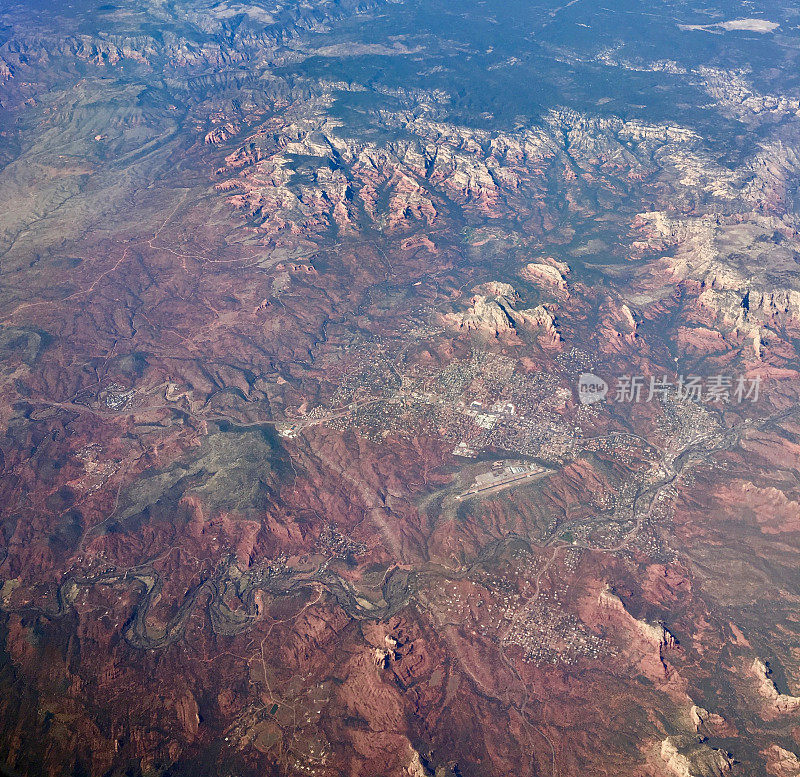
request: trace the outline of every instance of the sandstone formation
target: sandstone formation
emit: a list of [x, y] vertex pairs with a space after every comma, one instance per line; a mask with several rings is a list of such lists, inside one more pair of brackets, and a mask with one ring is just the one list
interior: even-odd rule
[[770, 678], [771, 671], [767, 663], [756, 657], [753, 662], [751, 670], [758, 681], [758, 691], [763, 698], [769, 701], [777, 712], [784, 713], [792, 712], [800, 707], [800, 697], [779, 693], [774, 681]]
[[554, 289], [561, 292], [567, 292], [567, 282], [564, 276], [569, 273], [569, 269], [567, 265], [551, 260], [553, 263], [542, 263], [534, 262], [526, 264], [519, 272], [520, 277], [546, 289]]
[[767, 762], [767, 771], [775, 777], [798, 777], [800, 774], [800, 760], [794, 752], [784, 749], [775, 743], [763, 752]]
[[477, 330], [497, 337], [504, 333], [515, 333], [519, 330], [539, 330], [543, 341], [549, 345], [557, 345], [561, 338], [555, 326], [555, 319], [547, 308], [541, 305], [530, 309], [517, 309], [518, 294], [510, 284], [497, 282], [490, 282], [474, 288], [468, 311], [451, 315], [446, 318], [460, 328], [467, 330]]
[[[662, 10], [581, 3], [545, 10], [523, 4], [313, 0], [299, 4], [229, 0], [118, 0], [36, 13], [37, 4], [4, 4], [0, 40], [0, 717], [0, 771], [53, 777], [187, 774], [409, 776], [794, 774], [798, 699], [779, 690], [755, 649], [796, 677], [800, 442], [798, 206], [800, 163], [795, 27], [785, 20], [734, 20], [711, 8], [709, 30], [689, 30], [697, 11], [670, 0]], [[759, 402], [715, 402], [648, 395], [649, 376], [763, 378]], [[581, 375], [607, 382], [610, 392], [598, 403], [581, 404]], [[641, 397], [616, 392], [625, 375], [646, 379]]]
[[678, 777], [720, 777], [730, 772], [733, 765], [733, 758], [728, 754], [722, 751], [711, 747], [703, 741], [690, 738], [668, 737], [661, 744], [661, 757], [669, 773]]

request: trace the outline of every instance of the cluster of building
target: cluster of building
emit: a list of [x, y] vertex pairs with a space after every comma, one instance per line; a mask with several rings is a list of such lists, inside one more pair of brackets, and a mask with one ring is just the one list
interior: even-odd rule
[[528, 416], [516, 418], [513, 424], [505, 423], [497, 425], [487, 439], [487, 444], [500, 449], [511, 450], [521, 454], [555, 462], [561, 462], [570, 455], [575, 446], [576, 430], [565, 423], [558, 413], [543, 411]]
[[341, 533], [338, 529], [336, 523], [329, 523], [321, 532], [317, 542], [318, 549], [330, 557], [345, 560], [349, 557], [363, 555], [367, 550], [367, 545], [362, 542], [354, 540]]
[[517, 614], [503, 638], [502, 644], [506, 646], [515, 645], [522, 648], [525, 661], [537, 664], [560, 664], [573, 665], [581, 659], [596, 659], [613, 653], [612, 647], [603, 637], [592, 632], [572, 614], [566, 611], [561, 603], [551, 598], [540, 596], [533, 607]]

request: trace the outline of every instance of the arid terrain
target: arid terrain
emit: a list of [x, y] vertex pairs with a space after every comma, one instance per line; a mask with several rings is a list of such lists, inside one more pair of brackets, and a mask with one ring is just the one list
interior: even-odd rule
[[800, 777], [800, 10], [785, 2], [694, 7], [686, 3], [430, 0], [244, 0], [152, 0], [53, 4], [0, 2], [0, 774], [55, 777], [290, 777]]

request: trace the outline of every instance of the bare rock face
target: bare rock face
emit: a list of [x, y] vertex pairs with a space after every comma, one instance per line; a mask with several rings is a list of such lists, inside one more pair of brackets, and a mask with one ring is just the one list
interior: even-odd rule
[[800, 269], [795, 259], [800, 249], [800, 240], [792, 217], [769, 216], [753, 213], [747, 216], [706, 216], [687, 218], [673, 218], [662, 212], [639, 214], [636, 222], [648, 239], [637, 244], [640, 251], [659, 251], [665, 254], [661, 262], [665, 276], [672, 280], [691, 284], [698, 292], [696, 300], [697, 317], [716, 333], [717, 344], [700, 336], [700, 329], [687, 334], [687, 346], [700, 351], [718, 348], [723, 341], [749, 341], [756, 358], [761, 359], [766, 344], [783, 339], [787, 333], [800, 331]]
[[742, 72], [726, 70], [703, 66], [697, 72], [702, 77], [707, 92], [713, 97], [730, 113], [744, 120], [754, 121], [758, 119], [781, 118], [795, 116], [800, 116], [800, 103], [798, 99], [781, 95], [767, 95], [759, 93], [747, 80]]
[[[554, 156], [558, 148], [544, 130], [530, 131], [517, 137], [493, 136], [485, 132], [401, 113], [382, 115], [381, 121], [389, 131], [402, 130], [408, 139], [384, 145], [344, 135], [340, 123], [325, 116], [333, 97], [323, 93], [314, 101], [305, 100], [291, 108], [268, 129], [275, 142], [267, 144], [257, 140], [256, 150], [245, 146], [229, 156], [222, 172], [238, 173], [217, 185], [217, 189], [231, 194], [228, 202], [261, 217], [260, 231], [271, 237], [298, 231], [321, 234], [332, 228], [346, 232], [368, 223], [395, 232], [417, 224], [430, 225], [440, 220], [439, 202], [444, 199], [485, 216], [495, 216], [507, 208], [507, 198], [524, 184], [525, 162]], [[301, 180], [296, 174], [295, 161], [299, 156], [309, 160]]]
[[761, 696], [772, 703], [775, 711], [782, 713], [788, 713], [800, 708], [800, 697], [780, 693], [771, 677], [771, 671], [768, 664], [759, 658], [754, 659], [751, 670], [759, 682], [758, 690]]
[[677, 777], [720, 777], [730, 771], [733, 764], [733, 760], [730, 755], [722, 751], [711, 747], [701, 740], [691, 737], [669, 737], [662, 741], [661, 750], [661, 757], [669, 773]]
[[556, 326], [556, 322], [554, 317], [548, 308], [543, 305], [539, 305], [533, 308], [518, 311], [516, 321], [518, 325], [540, 330], [539, 341], [542, 346], [547, 347], [558, 348], [562, 338]]
[[489, 295], [479, 293], [472, 297], [470, 310], [456, 316], [456, 320], [461, 328], [470, 329], [481, 329], [487, 331], [496, 336], [504, 332], [514, 331], [517, 314], [512, 305], [516, 298], [516, 294], [510, 295], [501, 292]]
[[601, 607], [607, 608], [627, 615], [627, 612], [622, 601], [612, 590], [607, 584], [601, 591], [598, 598], [598, 602]]
[[[495, 0], [496, 25], [467, 9], [450, 36], [450, 4], [385, 0], [181, 0], [116, 0], [103, 11], [66, 3], [49, 22], [6, 2], [0, 44], [2, 322], [0, 344], [0, 763], [19, 773], [117, 775], [209, 773], [500, 777], [525, 774], [710, 777], [728, 772], [731, 758], [700, 735], [724, 742], [751, 771], [795, 776], [798, 698], [778, 691], [763, 661], [750, 674], [750, 637], [767, 656], [792, 648], [793, 619], [752, 601], [792, 603], [800, 522], [797, 363], [800, 322], [797, 203], [800, 139], [796, 97], [780, 97], [781, 62], [756, 75], [767, 94], [757, 94], [742, 72], [691, 70], [671, 61], [649, 64], [640, 106], [624, 106], [624, 92], [597, 75], [597, 34], [578, 32], [562, 8], [543, 21], [558, 39], [568, 29], [570, 44], [531, 50], [508, 25], [535, 23]], [[756, 406], [704, 408], [699, 402], [579, 403], [574, 390], [581, 373], [664, 375], [680, 368], [754, 374], [749, 339], [764, 368], [793, 376]], [[513, 88], [522, 65], [552, 72], [533, 103]], [[688, 693], [702, 688], [702, 699], [724, 698], [724, 718], [692, 704]], [[644, 26], [626, 23], [612, 35], [632, 57], [626, 31]], [[682, 118], [650, 124], [651, 106]], [[618, 13], [585, 3], [580, 18]], [[672, 720], [694, 736], [663, 738]], [[717, 104], [696, 106], [698, 81]], [[509, 88], [486, 94], [508, 66]], [[528, 63], [500, 61], [515, 49]]]
[[768, 772], [775, 777], [800, 777], [800, 760], [795, 753], [785, 749], [776, 744], [774, 744], [761, 752], [766, 760], [766, 767]]
[[[412, 100], [396, 111], [382, 111], [374, 117], [378, 128], [396, 138], [387, 142], [355, 137], [341, 120], [329, 116], [338, 92], [365, 90], [363, 85], [336, 83], [301, 99], [287, 100], [280, 114], [263, 121], [258, 133], [226, 157], [224, 166], [219, 168], [217, 190], [226, 194], [231, 205], [250, 214], [265, 242], [296, 241], [301, 234], [315, 240], [331, 232], [349, 234], [363, 227], [378, 228], [391, 235], [420, 226], [445, 225], [454, 209], [482, 219], [525, 218], [526, 230], [539, 232], [552, 222], [552, 205], [542, 197], [549, 176], [566, 174], [571, 182], [575, 179], [574, 164], [593, 178], [625, 169], [633, 180], [641, 179], [652, 172], [651, 154], [656, 147], [688, 171], [702, 170], [710, 189], [730, 187], [724, 170], [706, 170], [698, 134], [684, 128], [588, 116], [573, 110], [551, 110], [539, 126], [521, 127], [513, 131], [489, 131], [444, 120], [443, 113], [427, 103], [422, 111]], [[223, 114], [205, 138], [209, 144], [218, 145], [233, 136], [234, 118]], [[564, 281], [548, 270], [534, 267], [530, 270], [543, 283], [560, 287]]]
[[664, 624], [660, 622], [652, 623], [647, 620], [635, 617], [628, 609], [623, 601], [607, 584], [600, 592], [597, 599], [598, 621], [605, 628], [617, 628], [624, 634], [623, 649], [637, 666], [637, 670], [654, 681], [670, 683], [676, 680], [675, 668], [670, 664], [668, 652], [678, 647], [678, 642]]
[[495, 337], [508, 333], [514, 334], [521, 329], [534, 330], [539, 329], [543, 344], [556, 345], [560, 342], [560, 335], [555, 326], [555, 319], [549, 310], [542, 305], [528, 309], [518, 310], [514, 307], [519, 298], [517, 292], [510, 284], [499, 282], [491, 282], [474, 287], [469, 310], [451, 315], [446, 318], [461, 329], [482, 331]]
[[526, 264], [519, 272], [520, 277], [545, 289], [551, 289], [567, 293], [567, 282], [564, 276], [569, 273], [569, 267], [565, 264], [551, 259], [549, 263], [543, 263], [535, 262]]
[[643, 636], [655, 646], [661, 648], [663, 647], [668, 648], [673, 647], [677, 644], [674, 637], [663, 624], [651, 624], [642, 620], [636, 620], [637, 628]]
[[720, 728], [725, 725], [725, 721], [723, 717], [697, 705], [693, 705], [690, 710], [690, 717], [697, 731], [704, 727]]
[[760, 313], [765, 317], [782, 313], [794, 316], [798, 315], [797, 293], [800, 288], [800, 275], [795, 258], [800, 242], [796, 228], [790, 219], [759, 215], [722, 217], [706, 216], [687, 218], [671, 217], [662, 212], [640, 213], [636, 224], [648, 238], [644, 243], [646, 249], [671, 253], [664, 261], [667, 269], [675, 279], [697, 281], [703, 288], [718, 292], [737, 292], [742, 302], [748, 294], [753, 298], [740, 307], [751, 316]]
[[409, 777], [433, 777], [433, 773], [423, 764], [419, 753], [415, 750], [413, 750], [411, 759], [409, 764], [406, 768], [406, 771]]
[[677, 643], [674, 637], [662, 623], [652, 624], [644, 620], [634, 618], [627, 610], [622, 600], [607, 586], [600, 592], [598, 602], [600, 606], [623, 614], [632, 622], [636, 629], [646, 640], [659, 649], [676, 647]]
[[373, 658], [376, 668], [381, 669], [385, 668], [387, 663], [389, 659], [389, 651], [379, 648], [375, 648], [373, 652]]

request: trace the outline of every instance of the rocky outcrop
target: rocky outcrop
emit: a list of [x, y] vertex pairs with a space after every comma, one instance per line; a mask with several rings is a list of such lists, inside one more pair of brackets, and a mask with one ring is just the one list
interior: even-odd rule
[[628, 617], [643, 637], [657, 647], [673, 647], [677, 645], [675, 638], [662, 623], [652, 624], [644, 620], [634, 618], [625, 607], [622, 601], [609, 586], [604, 586], [599, 595], [598, 602], [601, 607], [613, 610], [622, 613]]
[[389, 659], [389, 651], [381, 648], [375, 648], [373, 652], [373, 660], [375, 664], [378, 669], [382, 669], [386, 668], [387, 663]]
[[610, 586], [606, 585], [601, 591], [598, 598], [598, 603], [601, 607], [613, 610], [628, 615], [627, 611], [622, 601], [613, 591]]
[[725, 720], [720, 715], [710, 712], [706, 709], [693, 704], [690, 710], [690, 717], [695, 727], [698, 731], [705, 726], [712, 726], [717, 727], [725, 724]]
[[539, 305], [533, 308], [521, 310], [517, 312], [516, 322], [518, 326], [521, 326], [539, 330], [539, 342], [542, 346], [547, 347], [558, 348], [562, 339], [561, 335], [556, 326], [556, 320], [549, 308], [543, 305]]
[[638, 630], [643, 637], [656, 647], [660, 649], [665, 648], [671, 648], [677, 645], [675, 638], [663, 624], [651, 624], [645, 621], [634, 619]]
[[741, 119], [772, 118], [782, 118], [790, 116], [800, 116], [800, 99], [779, 95], [765, 95], [760, 93], [747, 81], [743, 72], [701, 66], [697, 71], [707, 92], [727, 111]]
[[636, 618], [630, 614], [621, 599], [620, 599], [607, 584], [601, 591], [598, 597], [598, 603], [599, 607], [622, 615], [628, 627], [633, 629], [650, 646], [646, 651], [654, 658], [650, 663], [658, 673], [668, 675], [669, 671], [665, 659], [665, 651], [676, 648], [678, 644], [676, 639], [663, 623], [651, 623], [645, 620]]
[[502, 333], [515, 330], [516, 311], [512, 307], [512, 301], [505, 295], [490, 296], [476, 293], [470, 300], [470, 307], [466, 312], [454, 315], [453, 320], [462, 328], [467, 329], [484, 330], [496, 336]]
[[742, 190], [742, 198], [761, 212], [779, 215], [787, 214], [788, 207], [792, 200], [791, 194], [800, 174], [800, 152], [798, 148], [796, 136], [784, 138], [781, 137], [762, 142], [746, 168], [746, 182]]
[[[700, 148], [702, 138], [687, 128], [586, 115], [570, 110], [552, 110], [538, 126], [520, 127], [513, 131], [492, 131], [447, 121], [427, 96], [422, 107], [418, 95], [403, 95], [404, 106], [394, 111], [382, 110], [369, 117], [379, 133], [392, 139], [383, 142], [349, 132], [342, 121], [332, 118], [330, 109], [338, 92], [364, 90], [356, 84], [330, 84], [327, 89], [289, 103], [279, 115], [263, 120], [259, 131], [228, 157], [218, 174], [227, 177], [217, 185], [231, 204], [248, 212], [266, 238], [274, 240], [300, 232], [320, 236], [332, 229], [339, 231], [368, 226], [392, 232], [445, 223], [454, 209], [478, 218], [511, 218], [523, 221], [526, 230], [541, 231], [561, 203], [546, 201], [549, 177], [566, 175], [568, 184], [586, 175], [592, 182], [622, 173], [638, 181], [653, 173], [653, 154], [657, 152], [687, 170], [705, 169], [709, 164]], [[531, 268], [543, 284], [560, 286], [564, 282], [547, 270]], [[223, 116], [221, 126], [213, 128], [210, 143], [222, 137], [221, 128], [232, 118]], [[725, 176], [722, 170], [702, 174], [708, 178]], [[565, 191], [564, 202], [575, 201], [575, 192]]]
[[557, 345], [561, 339], [555, 325], [555, 319], [547, 308], [541, 305], [528, 309], [517, 310], [514, 306], [520, 297], [510, 284], [498, 282], [489, 282], [473, 289], [474, 294], [470, 300], [470, 306], [466, 311], [448, 315], [446, 320], [462, 329], [482, 331], [497, 338], [505, 333], [515, 333], [519, 330], [539, 330], [542, 344]]
[[758, 690], [761, 696], [770, 702], [775, 711], [782, 713], [792, 712], [800, 708], [800, 697], [780, 693], [771, 677], [771, 672], [768, 663], [759, 658], [755, 658], [751, 667], [751, 671], [758, 681]]
[[406, 768], [406, 773], [411, 777], [433, 777], [433, 773], [423, 764], [420, 754], [415, 750], [413, 750], [411, 759], [409, 764]]
[[705, 741], [690, 737], [668, 737], [662, 741], [660, 752], [661, 758], [670, 774], [676, 777], [721, 777], [730, 771], [734, 762], [732, 757], [726, 752], [710, 747]]
[[536, 262], [527, 264], [518, 272], [521, 278], [545, 289], [567, 293], [567, 282], [564, 276], [570, 271], [566, 264], [554, 260], [550, 260], [551, 263], [542, 263]]
[[175, 704], [179, 727], [188, 741], [190, 741], [195, 737], [198, 732], [200, 721], [198, 703], [192, 694], [188, 692], [177, 699]]
[[766, 767], [768, 772], [775, 777], [800, 777], [800, 758], [794, 753], [781, 747], [777, 744], [773, 744], [761, 753], [766, 758]]
[[797, 232], [788, 220], [772, 216], [752, 215], [748, 217], [710, 217], [676, 219], [659, 212], [638, 215], [636, 223], [649, 240], [639, 242], [637, 250], [671, 252], [660, 261], [665, 273], [674, 280], [691, 282], [698, 291], [697, 305], [704, 318], [710, 317], [721, 336], [751, 340], [754, 353], [760, 358], [764, 342], [769, 339], [769, 330], [779, 331], [786, 327], [797, 329], [800, 325], [800, 270], [794, 258], [800, 248]]
[[396, 660], [399, 656], [396, 650], [398, 646], [398, 641], [392, 636], [387, 634], [384, 638], [384, 647], [375, 647], [373, 651], [373, 658], [375, 665], [378, 669], [384, 669], [388, 667], [391, 661]]

